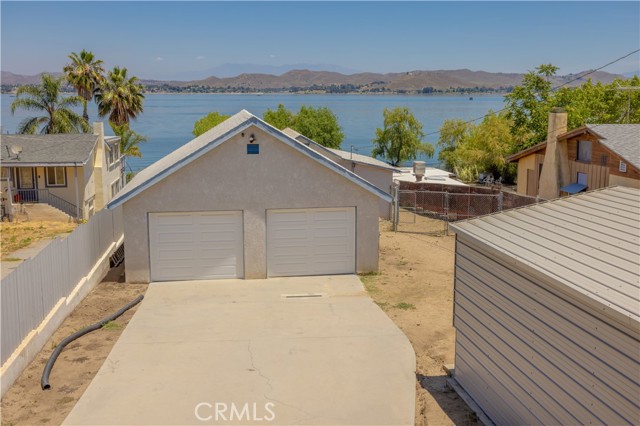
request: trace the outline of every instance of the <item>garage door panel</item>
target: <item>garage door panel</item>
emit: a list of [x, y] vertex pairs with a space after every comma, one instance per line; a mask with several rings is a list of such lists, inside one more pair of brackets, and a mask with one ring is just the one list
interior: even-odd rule
[[179, 212], [149, 214], [150, 227], [151, 277], [153, 281], [234, 278], [243, 277], [243, 253], [242, 212]]
[[355, 273], [355, 208], [330, 208], [323, 209], [271, 210], [267, 212], [267, 260], [269, 276], [287, 276]]

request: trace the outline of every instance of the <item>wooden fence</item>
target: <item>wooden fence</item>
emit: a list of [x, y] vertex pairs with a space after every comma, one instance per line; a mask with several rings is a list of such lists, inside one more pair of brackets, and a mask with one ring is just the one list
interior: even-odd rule
[[98, 266], [107, 257], [114, 251], [123, 234], [122, 209], [110, 210], [105, 209], [93, 216], [86, 224], [82, 224], [64, 239], [56, 238], [34, 257], [23, 262], [0, 282], [0, 358], [3, 365], [33, 330], [37, 329], [62, 299], [69, 297]]

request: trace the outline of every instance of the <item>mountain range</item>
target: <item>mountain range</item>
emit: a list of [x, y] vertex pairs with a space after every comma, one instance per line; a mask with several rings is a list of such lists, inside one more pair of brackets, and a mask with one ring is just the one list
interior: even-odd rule
[[[182, 92], [205, 91], [243, 91], [247, 92], [270, 91], [313, 91], [346, 92], [425, 93], [448, 91], [505, 91], [521, 83], [524, 75], [520, 73], [497, 73], [464, 69], [455, 70], [413, 71], [386, 74], [365, 72], [350, 74], [328, 71], [317, 71], [305, 69], [287, 71], [280, 75], [264, 73], [244, 73], [231, 77], [220, 77], [212, 76], [205, 79], [184, 81], [178, 80], [140, 80], [148, 91], [175, 91]], [[551, 83], [555, 86], [567, 84], [578, 85], [584, 82], [589, 78], [596, 82], [609, 83], [616, 78], [625, 78], [625, 76], [601, 71], [596, 71], [582, 78], [577, 78], [587, 72], [553, 77]], [[25, 76], [2, 70], [1, 80], [2, 86], [12, 86], [38, 83], [41, 75]]]

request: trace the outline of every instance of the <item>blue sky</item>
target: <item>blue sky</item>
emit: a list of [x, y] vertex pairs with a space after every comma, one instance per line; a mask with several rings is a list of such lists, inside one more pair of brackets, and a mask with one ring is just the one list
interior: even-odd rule
[[[560, 74], [573, 73], [600, 66], [640, 47], [640, 2], [293, 2], [11, 2], [2, 0], [1, 5], [1, 70], [24, 74], [61, 70], [71, 51], [90, 50], [110, 68], [116, 65], [126, 66], [131, 73], [142, 78], [169, 78], [181, 72], [208, 69], [225, 63], [247, 63], [276, 65], [302, 63], [333, 64], [361, 71], [384, 72], [464, 68], [497, 72], [525, 72], [542, 63], [552, 63], [560, 67]], [[637, 54], [606, 69], [611, 72], [638, 71], [640, 58]]]

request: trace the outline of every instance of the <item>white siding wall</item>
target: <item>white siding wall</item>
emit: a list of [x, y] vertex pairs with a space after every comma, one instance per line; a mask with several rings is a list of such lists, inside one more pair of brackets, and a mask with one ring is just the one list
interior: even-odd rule
[[496, 424], [637, 424], [640, 412], [640, 363], [638, 357], [639, 340], [637, 328], [625, 326], [608, 318], [561, 292], [557, 288], [514, 267], [514, 263], [471, 237], [459, 233], [457, 237], [454, 324], [457, 332], [456, 343], [455, 378]]

